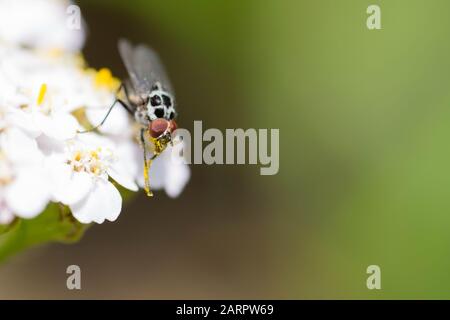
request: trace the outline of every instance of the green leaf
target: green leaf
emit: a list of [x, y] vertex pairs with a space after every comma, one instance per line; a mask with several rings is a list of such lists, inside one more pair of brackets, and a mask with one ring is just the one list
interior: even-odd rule
[[71, 214], [68, 208], [58, 204], [52, 203], [47, 207], [45, 211], [35, 218], [31, 219], [16, 219], [10, 226], [3, 226], [0, 230], [0, 263], [4, 261], [11, 256], [28, 248], [41, 244], [52, 242], [57, 242], [70, 243], [77, 242], [82, 236], [89, 225], [82, 224], [75, 220]]
[[[8, 226], [0, 225], [0, 264], [10, 257], [22, 251], [35, 246], [53, 242], [66, 243], [74, 243], [80, 240], [84, 233], [91, 224], [82, 224], [75, 219], [71, 213], [69, 208], [61, 204], [51, 203], [47, 207], [40, 215], [32, 219], [16, 219]], [[131, 201], [137, 194], [125, 189], [113, 181], [112, 181], [121, 193], [124, 202]]]

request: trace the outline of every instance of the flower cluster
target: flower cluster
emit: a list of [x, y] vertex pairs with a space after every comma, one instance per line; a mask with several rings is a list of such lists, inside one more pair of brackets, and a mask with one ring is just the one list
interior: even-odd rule
[[[74, 217], [82, 223], [101, 223], [105, 220], [114, 221], [121, 212], [122, 198], [116, 186], [120, 185], [129, 190], [136, 191], [143, 186], [142, 171], [143, 161], [142, 150], [136, 137], [138, 129], [126, 111], [119, 107], [114, 108], [107, 121], [97, 132], [79, 133], [84, 128], [98, 124], [105, 115], [115, 98], [116, 91], [120, 83], [108, 69], [95, 70], [86, 67], [85, 61], [79, 52], [84, 38], [83, 30], [68, 31], [65, 23], [67, 2], [50, 0], [32, 0], [14, 1], [0, 0], [0, 14], [8, 11], [9, 26], [3, 25], [4, 19], [0, 18], [0, 224], [10, 223], [15, 217], [33, 218], [43, 211], [49, 202], [59, 202], [69, 207]], [[184, 164], [172, 162], [169, 155], [170, 145], [160, 157], [156, 158], [150, 170], [150, 179], [153, 189], [165, 189], [169, 196], [177, 197], [189, 179], [189, 168]], [[48, 19], [43, 25], [49, 28], [42, 28], [42, 22], [36, 21], [37, 26], [33, 27], [33, 21], [27, 21], [25, 29], [19, 16], [24, 13], [22, 5], [27, 5], [27, 12], [32, 12], [34, 8], [51, 8], [51, 14], [39, 15]], [[11, 4], [21, 2], [19, 6]]]

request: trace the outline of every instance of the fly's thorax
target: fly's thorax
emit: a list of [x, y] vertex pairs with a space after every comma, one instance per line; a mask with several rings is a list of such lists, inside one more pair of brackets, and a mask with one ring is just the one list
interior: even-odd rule
[[148, 114], [148, 110], [146, 105], [141, 105], [136, 107], [134, 115], [136, 121], [140, 124], [145, 127], [148, 127], [151, 121], [149, 116]]
[[155, 86], [151, 92], [148, 97], [147, 109], [148, 111], [148, 116], [150, 119], [152, 121], [159, 118], [163, 118], [170, 121], [176, 117], [175, 104], [175, 100], [173, 96], [168, 92], [163, 89], [159, 86]]

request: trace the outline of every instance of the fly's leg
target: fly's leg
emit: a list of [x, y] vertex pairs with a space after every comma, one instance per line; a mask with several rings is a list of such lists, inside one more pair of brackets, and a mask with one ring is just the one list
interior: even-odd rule
[[[85, 133], [93, 131], [97, 129], [103, 125], [106, 121], [113, 109], [116, 105], [118, 103], [123, 106], [125, 110], [132, 115], [134, 114], [132, 108], [126, 104], [122, 99], [116, 98], [112, 105], [111, 105], [102, 121], [99, 124], [92, 128], [88, 130], [82, 131], [77, 132], [80, 133]], [[123, 82], [118, 89], [117, 91], [117, 95], [123, 87], [128, 98], [127, 92], [124, 85], [123, 86]]]
[[150, 189], [149, 176], [149, 171], [153, 158], [151, 159], [147, 159], [147, 145], [145, 139], [145, 129], [141, 128], [140, 134], [140, 138], [143, 149], [144, 167], [144, 189], [148, 197], [154, 196]]

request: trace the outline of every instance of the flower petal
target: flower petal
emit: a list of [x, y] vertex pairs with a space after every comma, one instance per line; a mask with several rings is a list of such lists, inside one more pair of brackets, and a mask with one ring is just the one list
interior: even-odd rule
[[151, 189], [157, 190], [163, 188], [165, 184], [166, 176], [166, 171], [167, 160], [165, 156], [165, 151], [164, 153], [152, 161], [149, 171], [149, 180]]
[[69, 1], [22, 0], [20, 1], [0, 1], [0, 37], [3, 41], [13, 44], [17, 46], [22, 45], [35, 48], [48, 49], [59, 48], [73, 52], [79, 51], [83, 46], [85, 38], [84, 24], [81, 20], [80, 28], [74, 32], [73, 28], [69, 28], [67, 24], [68, 14], [67, 9], [70, 3]]
[[69, 165], [65, 164], [55, 164], [50, 170], [51, 187], [52, 195], [55, 201], [65, 203], [63, 204], [70, 205], [79, 202], [91, 191], [93, 184], [93, 179], [88, 173], [82, 172], [73, 172]]
[[11, 108], [6, 116], [6, 120], [12, 124], [15, 125], [25, 131], [29, 133], [32, 137], [36, 137], [40, 135], [42, 133], [41, 132], [36, 126], [31, 113], [27, 113], [21, 110], [12, 109]]
[[136, 183], [138, 169], [137, 162], [135, 156], [136, 150], [139, 149], [135, 144], [124, 141], [120, 141], [122, 142], [115, 147], [116, 160], [108, 170], [108, 174], [117, 182], [124, 187], [132, 191], [138, 191], [138, 186]]
[[190, 176], [190, 168], [185, 164], [177, 164], [169, 163], [169, 168], [166, 172], [165, 190], [169, 197], [175, 198], [179, 196], [182, 191], [189, 180]]
[[38, 149], [36, 141], [21, 130], [16, 128], [9, 128], [1, 135], [1, 139], [0, 143], [3, 150], [8, 154], [8, 158], [16, 164], [26, 164], [39, 163], [43, 158], [41, 153]]
[[[115, 135], [124, 135], [124, 133], [130, 133], [130, 125], [129, 116], [125, 109], [119, 105], [113, 108], [107, 119], [101, 127], [99, 127], [99, 131], [103, 133]], [[104, 108], [86, 108], [86, 115], [90, 123], [94, 126], [98, 125], [104, 119], [106, 115], [108, 110]]]
[[68, 206], [71, 208], [73, 216], [82, 223], [88, 223], [95, 222], [100, 224], [104, 222], [104, 220], [115, 221], [120, 213], [122, 205], [122, 199], [120, 194], [113, 184], [106, 180], [102, 179], [98, 179], [95, 183], [90, 194], [78, 203]]
[[121, 166], [116, 163], [109, 168], [108, 173], [109, 176], [122, 186], [132, 191], [138, 191], [138, 187], [136, 183], [134, 182], [134, 178], [132, 174], [128, 171], [126, 167]]
[[0, 225], [5, 225], [10, 223], [14, 220], [14, 216], [10, 209], [5, 207], [0, 203]]
[[69, 114], [58, 113], [50, 116], [46, 116], [41, 114], [36, 114], [36, 120], [39, 124], [43, 133], [49, 137], [53, 138], [57, 140], [65, 140], [73, 138], [76, 134], [79, 127], [78, 122], [75, 117]]
[[8, 186], [5, 195], [6, 202], [13, 212], [18, 216], [24, 218], [33, 218], [43, 211], [47, 204], [50, 198], [45, 178], [39, 168], [27, 168], [21, 170], [19, 174], [11, 185]]

